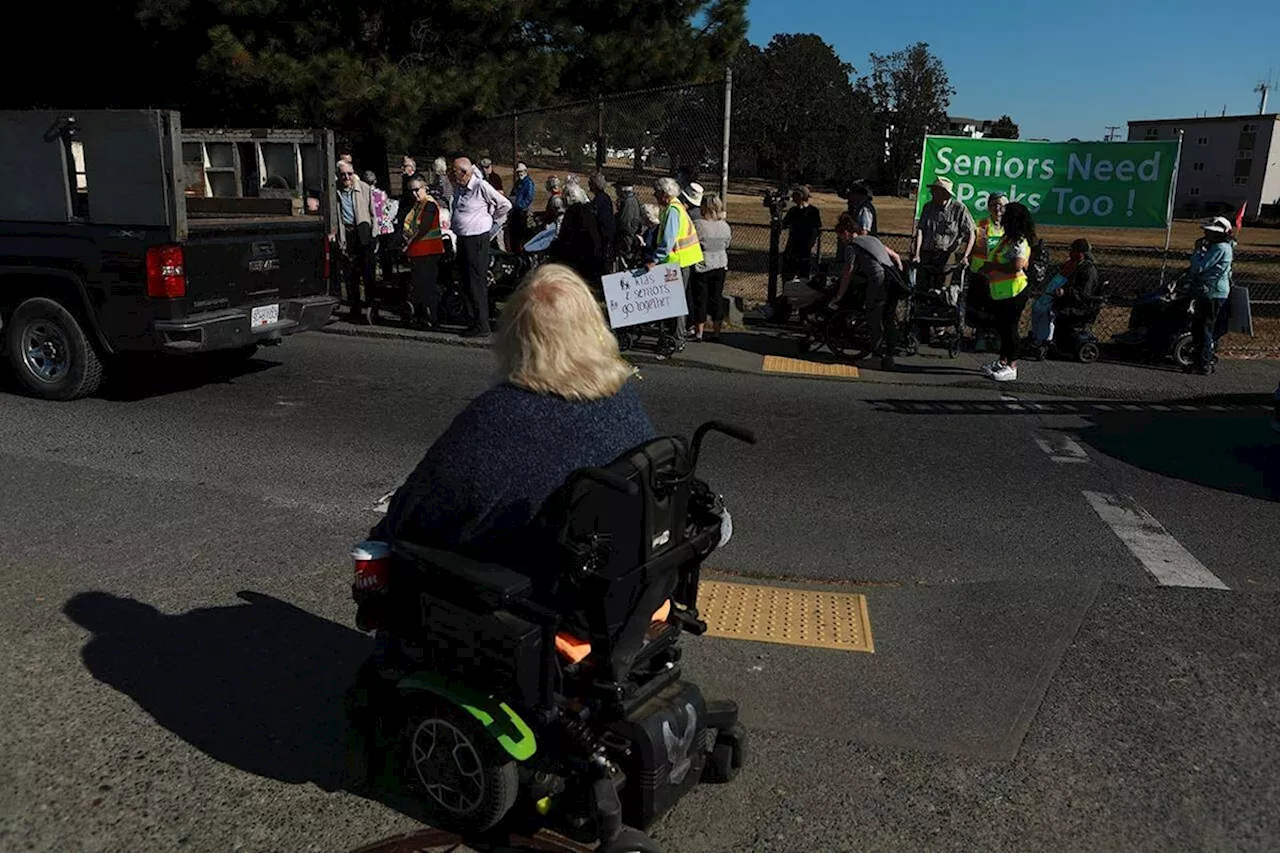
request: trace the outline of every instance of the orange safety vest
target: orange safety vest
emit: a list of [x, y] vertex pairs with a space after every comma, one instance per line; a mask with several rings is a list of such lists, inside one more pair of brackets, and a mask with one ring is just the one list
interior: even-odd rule
[[[416, 205], [404, 223], [403, 232], [409, 241], [405, 254], [409, 257], [416, 257], [443, 254], [445, 250], [441, 225], [440, 207], [428, 199]], [[425, 207], [430, 204], [433, 212], [431, 221], [425, 231], [419, 233], [419, 226]]]

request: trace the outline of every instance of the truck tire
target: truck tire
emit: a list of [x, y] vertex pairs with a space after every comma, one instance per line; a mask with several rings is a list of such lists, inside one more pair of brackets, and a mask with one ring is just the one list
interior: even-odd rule
[[28, 299], [19, 304], [9, 319], [5, 341], [5, 348], [16, 378], [26, 390], [35, 396], [50, 400], [66, 401], [88, 396], [97, 390], [103, 378], [104, 368], [101, 360], [78, 320], [67, 308], [53, 299], [39, 297]]

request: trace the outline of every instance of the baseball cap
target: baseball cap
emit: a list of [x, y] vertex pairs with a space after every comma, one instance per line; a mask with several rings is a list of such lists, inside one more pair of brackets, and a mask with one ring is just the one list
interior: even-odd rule
[[1232, 229], [1232, 223], [1223, 216], [1219, 216], [1204, 220], [1201, 224], [1202, 230], [1218, 233], [1229, 234]]

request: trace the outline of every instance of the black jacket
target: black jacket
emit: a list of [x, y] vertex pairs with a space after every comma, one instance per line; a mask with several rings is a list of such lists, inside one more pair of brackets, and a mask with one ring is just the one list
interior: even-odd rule
[[1091, 256], [1086, 255], [1073, 272], [1072, 276], [1063, 286], [1054, 302], [1059, 309], [1066, 308], [1083, 307], [1098, 289], [1099, 275], [1096, 264]]
[[605, 248], [612, 248], [615, 240], [615, 220], [612, 200], [607, 193], [600, 192], [593, 197], [593, 202], [602, 243]]
[[594, 203], [579, 203], [568, 206], [558, 233], [548, 250], [551, 259], [574, 268], [591, 284], [599, 284], [599, 278], [604, 272], [604, 245]]
[[616, 220], [616, 237], [615, 244], [619, 253], [627, 258], [640, 252], [641, 245], [641, 211], [639, 200], [633, 191], [622, 195], [619, 200], [619, 208]]

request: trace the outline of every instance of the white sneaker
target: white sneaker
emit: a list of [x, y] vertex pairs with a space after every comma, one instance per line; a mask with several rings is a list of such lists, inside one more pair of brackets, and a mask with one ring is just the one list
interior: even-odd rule
[[1001, 362], [997, 359], [997, 360], [981, 366], [980, 371], [986, 375], [990, 376], [1001, 366]]
[[1016, 367], [1009, 365], [1002, 365], [991, 374], [991, 378], [998, 382], [1003, 382], [1016, 380], [1018, 376]]

